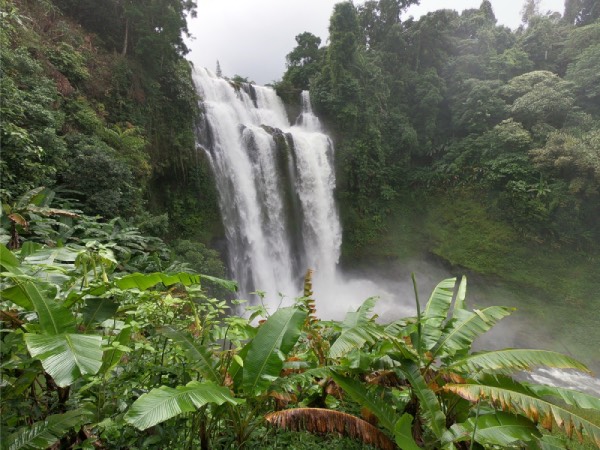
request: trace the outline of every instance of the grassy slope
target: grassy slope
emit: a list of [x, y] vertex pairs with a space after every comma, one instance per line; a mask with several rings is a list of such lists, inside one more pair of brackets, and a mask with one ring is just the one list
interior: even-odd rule
[[[447, 192], [415, 198], [404, 198], [398, 201], [388, 222], [386, 232], [351, 258], [363, 261], [370, 266], [379, 265], [389, 272], [390, 260], [400, 264], [432, 256], [447, 263], [451, 273], [469, 275], [470, 285], [468, 298], [472, 306], [499, 304], [518, 307], [516, 314], [507, 320], [512, 337], [528, 346], [550, 349], [571, 354], [589, 365], [596, 371], [600, 370], [600, 335], [597, 329], [600, 316], [600, 279], [598, 275], [599, 255], [588, 255], [569, 249], [554, 247], [545, 243], [524, 241], [510, 226], [492, 219], [486, 214], [485, 204], [469, 192], [459, 191]], [[504, 340], [510, 346], [514, 341]]]

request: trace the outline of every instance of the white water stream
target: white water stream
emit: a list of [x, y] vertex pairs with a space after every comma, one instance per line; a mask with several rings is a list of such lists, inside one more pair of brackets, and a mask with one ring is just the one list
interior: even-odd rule
[[236, 86], [202, 68], [195, 73], [195, 81], [202, 97], [210, 143], [205, 146], [215, 174], [228, 245], [229, 261], [232, 277], [239, 282], [241, 298], [248, 298], [253, 291], [258, 290], [265, 292], [267, 304], [278, 305], [282, 297], [289, 301], [301, 294], [302, 281], [307, 269], [314, 269], [313, 283], [316, 296], [336, 285], [342, 233], [334, 198], [335, 180], [333, 165], [334, 148], [331, 140], [322, 130], [318, 119], [312, 112], [308, 92], [302, 95], [302, 113], [294, 125], [290, 123], [281, 100], [271, 88], [244, 84]]

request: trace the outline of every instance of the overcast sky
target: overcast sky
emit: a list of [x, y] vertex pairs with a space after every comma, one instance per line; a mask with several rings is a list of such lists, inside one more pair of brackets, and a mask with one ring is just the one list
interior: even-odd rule
[[[264, 84], [281, 79], [285, 69], [285, 56], [296, 46], [295, 37], [306, 30], [322, 38], [322, 45], [326, 44], [329, 20], [334, 4], [341, 0], [197, 0], [198, 8], [198, 18], [189, 20], [189, 28], [194, 38], [187, 43], [191, 50], [188, 57], [196, 66], [208, 68], [215, 72], [217, 59], [225, 76], [241, 75], [259, 84]], [[416, 18], [430, 11], [445, 8], [451, 8], [460, 11], [467, 8], [478, 8], [482, 0], [421, 0], [419, 6], [412, 6], [405, 16], [411, 15]], [[514, 29], [521, 25], [520, 13], [524, 0], [490, 0], [499, 23]], [[541, 0], [542, 13], [549, 10], [563, 12], [565, 0]]]

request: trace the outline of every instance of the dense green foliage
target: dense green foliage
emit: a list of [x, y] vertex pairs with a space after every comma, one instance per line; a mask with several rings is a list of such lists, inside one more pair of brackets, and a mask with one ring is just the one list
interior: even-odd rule
[[[320, 322], [308, 287], [294, 306], [268, 313], [260, 305], [242, 309], [228, 301], [236, 284], [227, 280], [219, 254], [205, 245], [221, 233], [213, 181], [201, 152], [196, 152], [194, 131], [199, 112], [183, 37], [187, 33], [186, 14], [195, 14], [194, 0], [0, 0], [1, 142], [0, 314], [1, 334], [0, 435], [7, 448], [366, 448], [474, 448], [478, 446], [552, 448], [600, 445], [600, 399], [579, 392], [518, 381], [508, 375], [540, 366], [588, 370], [573, 358], [545, 350], [511, 350], [471, 353], [472, 342], [512, 311], [507, 307], [466, 308], [466, 282], [442, 281], [418, 315], [382, 325], [373, 317], [374, 298], [341, 321]], [[566, 0], [564, 16], [538, 13], [532, 0], [524, 11], [524, 26], [515, 31], [497, 25], [489, 2], [460, 14], [445, 10], [402, 22], [399, 17], [412, 0], [383, 0], [337, 4], [331, 19], [328, 46], [308, 32], [299, 35], [278, 90], [288, 100], [305, 88], [336, 139], [339, 189], [348, 256], [369, 248], [376, 257], [414, 256], [425, 249], [451, 263], [488, 275], [495, 275], [560, 296], [559, 315], [595, 301], [600, 217], [600, 11], [593, 0]], [[571, 331], [557, 325], [548, 332], [596, 349], [598, 338], [577, 327], [575, 316]], [[321, 433], [300, 440], [295, 431]], [[548, 306], [530, 305], [535, 313]]]
[[329, 45], [316, 50], [317, 40], [306, 33], [297, 37], [298, 45], [288, 56], [288, 69], [279, 88], [283, 91], [306, 88], [308, 76], [312, 101], [336, 137], [339, 194], [345, 213], [345, 227], [350, 246], [363, 247], [381, 233], [383, 220], [407, 192], [463, 190], [465, 186], [477, 190], [489, 217], [508, 223], [523, 240], [596, 251], [600, 237], [600, 180], [598, 176], [599, 150], [596, 143], [600, 117], [598, 41], [600, 27], [594, 2], [568, 1], [564, 19], [557, 13], [542, 15], [532, 1], [524, 11], [525, 25], [514, 31], [498, 25], [489, 1], [483, 1], [480, 8], [463, 11], [440, 10], [416, 19], [401, 20], [401, 12], [410, 2], [382, 0], [353, 4], [347, 1], [336, 5], [330, 22]]
[[[211, 283], [235, 292], [236, 283], [187, 271], [167, 254], [160, 240], [144, 237], [136, 228], [120, 229], [115, 222], [107, 226], [69, 210], [40, 206], [50, 193], [38, 189], [20, 201], [32, 211], [48, 213], [46, 219], [31, 220], [27, 238], [15, 252], [0, 244], [2, 345], [0, 427], [5, 448], [299, 448], [472, 448], [472, 444], [508, 448], [589, 445], [600, 445], [599, 398], [572, 390], [514, 380], [509, 374], [542, 366], [588, 371], [584, 365], [570, 357], [549, 351], [516, 349], [471, 353], [473, 341], [511, 313], [511, 308], [495, 306], [471, 311], [466, 306], [466, 281], [442, 280], [418, 315], [383, 324], [376, 321], [372, 312], [377, 299], [367, 299], [357, 311], [349, 312], [343, 321], [320, 321], [307, 277], [304, 295], [294, 305], [269, 312], [262, 307], [247, 307], [245, 316], [236, 315], [225, 302], [208, 296], [203, 285]], [[315, 438], [298, 440], [293, 434], [278, 429], [316, 433]], [[182, 241], [178, 246], [181, 252], [191, 244]]]
[[1, 0], [2, 26], [0, 30], [2, 118], [1, 126], [2, 158], [0, 169], [2, 180], [0, 195], [3, 204], [10, 204], [27, 191], [40, 186], [71, 191], [70, 196], [84, 212], [109, 219], [118, 216], [133, 218], [141, 227], [154, 223], [152, 232], [175, 237], [212, 238], [219, 223], [213, 184], [201, 152], [197, 152], [195, 144], [195, 126], [199, 111], [183, 37], [187, 30], [186, 15], [195, 13], [195, 3], [191, 1], [106, 2], [61, 0], [13, 1]]

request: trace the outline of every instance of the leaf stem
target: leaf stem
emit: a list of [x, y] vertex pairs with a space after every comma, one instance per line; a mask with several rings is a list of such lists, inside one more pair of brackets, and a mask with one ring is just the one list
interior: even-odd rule
[[422, 331], [421, 316], [421, 311], [419, 298], [416, 280], [414, 272], [412, 272], [411, 275], [412, 282], [415, 295], [415, 299], [417, 311], [417, 334], [418, 338], [417, 343], [417, 353], [420, 359], [422, 355], [421, 354]]

